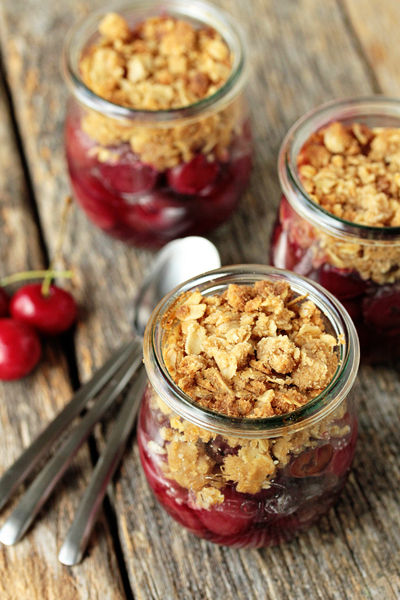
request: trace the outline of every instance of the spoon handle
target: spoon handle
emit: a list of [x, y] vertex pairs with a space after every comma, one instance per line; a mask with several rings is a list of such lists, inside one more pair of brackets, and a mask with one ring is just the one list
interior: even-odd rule
[[0, 480], [0, 511], [18, 486], [27, 478], [34, 468], [70, 423], [83, 409], [86, 405], [101, 389], [115, 373], [138, 344], [136, 339], [118, 348], [104, 366], [97, 371], [91, 380], [81, 387], [75, 394], [69, 403], [20, 456], [3, 475]]
[[77, 564], [81, 561], [87, 546], [107, 489], [108, 484], [113, 476], [123, 455], [126, 443], [135, 421], [147, 380], [146, 370], [142, 367], [125, 400], [106, 446], [97, 463], [88, 487], [85, 492], [73, 522], [67, 534], [58, 556], [59, 561], [64, 564], [70, 566]]
[[141, 363], [142, 357], [142, 350], [140, 345], [131, 352], [126, 361], [109, 382], [97, 399], [94, 405], [81, 420], [36, 478], [0, 531], [0, 542], [7, 545], [13, 545], [21, 539], [57, 484], [64, 474], [75, 455], [83, 444], [96, 424], [127, 384]]

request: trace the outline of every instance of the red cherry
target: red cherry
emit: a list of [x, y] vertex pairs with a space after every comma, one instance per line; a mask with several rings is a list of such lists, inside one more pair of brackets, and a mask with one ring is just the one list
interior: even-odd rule
[[100, 163], [99, 168], [100, 182], [107, 188], [118, 193], [131, 194], [143, 193], [151, 191], [155, 185], [157, 179], [158, 173], [153, 167], [144, 164], [139, 161], [131, 151], [127, 151], [118, 157], [118, 161], [114, 164], [110, 163]]
[[279, 207], [279, 217], [280, 221], [284, 226], [292, 221], [298, 219], [298, 216], [284, 195], [282, 195]]
[[328, 464], [332, 458], [333, 450], [332, 446], [329, 444], [314, 449], [302, 455], [293, 462], [290, 469], [290, 473], [295, 477], [300, 478], [319, 474]]
[[28, 324], [12, 319], [0, 319], [0, 380], [13, 380], [21, 378], [30, 373], [37, 364], [41, 355], [41, 346], [39, 337], [36, 331]]
[[77, 168], [84, 169], [86, 173], [97, 161], [95, 153], [91, 152], [96, 145], [96, 143], [77, 126], [80, 122], [74, 123], [72, 118], [67, 118], [65, 125], [65, 143], [67, 158], [68, 162], [73, 165], [76, 170]]
[[71, 173], [71, 183], [76, 199], [84, 210], [90, 220], [99, 227], [104, 230], [108, 230], [115, 226], [116, 220], [115, 209], [105, 200], [98, 198], [93, 192], [91, 183], [89, 177], [87, 181], [88, 186], [82, 184], [82, 182]]
[[359, 275], [351, 271], [334, 267], [328, 264], [324, 264], [321, 269], [319, 278], [320, 284], [341, 300], [353, 298], [363, 294], [366, 290], [367, 284], [359, 276]]
[[42, 294], [42, 284], [28, 284], [19, 289], [11, 299], [10, 308], [11, 315], [15, 318], [30, 324], [39, 331], [43, 333], [52, 335], [61, 333], [69, 329], [76, 319], [77, 315], [77, 307], [74, 299], [70, 293], [51, 284], [47, 297]]
[[361, 309], [362, 298], [354, 298], [356, 299], [343, 300], [341, 301], [343, 305], [349, 314], [353, 322], [357, 325], [361, 323], [362, 319], [362, 307]]
[[349, 442], [342, 448], [335, 450], [329, 468], [331, 472], [341, 478], [350, 468], [352, 464], [354, 456], [357, 438], [357, 429], [358, 431], [357, 420], [353, 424], [353, 430]]
[[8, 315], [9, 310], [9, 297], [5, 290], [3, 290], [5, 289], [0, 287], [0, 318], [5, 317]]
[[365, 322], [369, 325], [381, 330], [385, 330], [386, 333], [395, 332], [400, 328], [400, 289], [381, 288], [375, 296], [365, 298], [363, 304], [363, 311]]
[[199, 510], [198, 513], [203, 525], [210, 531], [221, 536], [228, 536], [237, 535], [246, 531], [250, 526], [254, 518], [253, 514], [248, 515], [245, 511], [247, 507], [246, 497], [232, 494], [231, 498], [225, 500], [223, 505], [206, 510]]
[[181, 194], [197, 194], [205, 190], [212, 185], [218, 174], [221, 166], [215, 161], [209, 162], [204, 155], [199, 154], [189, 162], [177, 166], [167, 171], [167, 177], [168, 183], [173, 190]]
[[273, 231], [271, 246], [271, 264], [279, 268], [293, 270], [301, 259], [301, 249], [297, 247], [290, 241], [288, 231], [284, 229], [280, 223], [276, 222]]
[[134, 229], [141, 230], [149, 230], [162, 232], [169, 236], [172, 229], [181, 223], [186, 223], [185, 219], [187, 211], [180, 201], [170, 193], [164, 193], [161, 191], [156, 191], [140, 198], [139, 202], [126, 209], [123, 218], [124, 222]]

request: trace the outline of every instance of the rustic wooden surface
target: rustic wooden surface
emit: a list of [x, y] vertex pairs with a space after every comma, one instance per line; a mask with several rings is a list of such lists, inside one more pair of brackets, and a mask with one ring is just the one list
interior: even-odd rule
[[[57, 564], [56, 555], [93, 465], [87, 448], [83, 449], [55, 499], [46, 506], [40, 520], [21, 544], [0, 550], [0, 600], [103, 599], [176, 600], [230, 598], [265, 600], [400, 599], [400, 471], [399, 467], [400, 379], [396, 365], [375, 367], [362, 367], [354, 391], [359, 401], [360, 435], [354, 469], [340, 502], [318, 525], [295, 541], [273, 549], [238, 551], [211, 545], [184, 532], [156, 504], [142, 474], [134, 438], [130, 445], [110, 496], [115, 518], [110, 506], [101, 519], [87, 557], [81, 565], [70, 570]], [[400, 69], [396, 52], [400, 19], [400, 6], [396, 0], [257, 0], [222, 0], [218, 2], [240, 20], [248, 35], [252, 66], [249, 85], [256, 143], [255, 168], [250, 188], [232, 221], [211, 236], [221, 252], [223, 263], [267, 262], [269, 237], [279, 197], [276, 162], [279, 145], [289, 126], [308, 109], [335, 97], [381, 93], [400, 95]], [[54, 250], [64, 195], [69, 189], [63, 152], [63, 125], [67, 96], [58, 68], [63, 38], [69, 26], [87, 10], [105, 4], [99, 0], [2, 0], [0, 17], [2, 58], [16, 121], [12, 121], [3, 90], [0, 99], [0, 275], [42, 265]], [[75, 333], [75, 357], [80, 380], [84, 381], [130, 331], [131, 300], [152, 258], [152, 253], [135, 250], [111, 240], [89, 224], [81, 211], [74, 211], [60, 266], [72, 267], [78, 274], [74, 292], [81, 306], [80, 321]], [[68, 350], [51, 343], [39, 369], [24, 382], [0, 386], [0, 470], [5, 469], [41, 427], [67, 401], [71, 387], [65, 360], [74, 361]]]
[[[57, 496], [44, 509], [33, 531], [15, 548], [0, 547], [0, 598], [6, 600], [37, 598], [56, 598], [62, 600], [93, 598], [97, 600], [123, 599], [122, 585], [108, 524], [102, 515], [91, 550], [92, 558], [76, 571], [63, 568], [57, 560], [57, 550], [60, 540], [65, 534], [91, 473], [91, 464], [87, 446], [79, 454]], [[0, 467], [1, 473], [17, 458], [23, 448], [29, 444], [46, 423], [54, 417], [68, 399], [72, 392], [65, 356], [59, 345], [55, 341], [45, 344], [44, 359], [35, 373], [22, 381], [5, 383], [0, 386]], [[44, 268], [44, 258], [40, 243], [39, 233], [30, 204], [29, 191], [26, 183], [13, 131], [7, 99], [2, 85], [0, 91], [0, 270], [2, 276], [8, 273], [30, 269]]]

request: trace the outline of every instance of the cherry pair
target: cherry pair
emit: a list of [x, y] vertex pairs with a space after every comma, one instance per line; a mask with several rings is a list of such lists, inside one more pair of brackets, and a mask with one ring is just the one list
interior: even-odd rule
[[42, 292], [43, 283], [26, 284], [16, 292], [10, 300], [4, 288], [0, 287], [0, 380], [14, 380], [25, 376], [32, 371], [39, 361], [42, 352], [40, 339], [38, 334], [54, 335], [67, 331], [75, 321], [77, 314], [77, 307], [74, 299], [71, 294], [54, 285], [50, 285], [46, 293]]

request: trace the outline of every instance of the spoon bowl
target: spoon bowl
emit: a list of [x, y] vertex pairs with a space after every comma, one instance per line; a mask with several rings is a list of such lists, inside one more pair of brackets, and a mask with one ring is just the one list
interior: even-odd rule
[[217, 249], [210, 241], [201, 237], [191, 236], [170, 242], [158, 254], [150, 272], [145, 279], [134, 301], [134, 334], [143, 337], [147, 323], [153, 311], [166, 294], [185, 281], [204, 272], [221, 267], [220, 257]]

